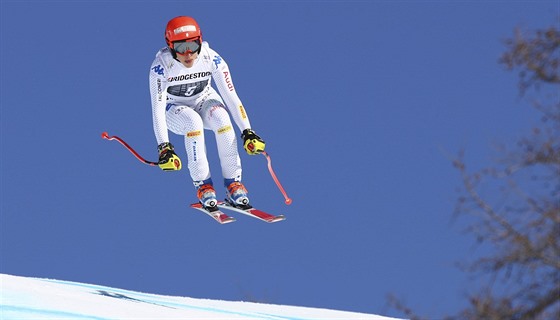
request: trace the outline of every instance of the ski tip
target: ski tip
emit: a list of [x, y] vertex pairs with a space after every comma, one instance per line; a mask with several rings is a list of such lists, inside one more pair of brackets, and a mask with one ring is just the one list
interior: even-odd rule
[[273, 223], [283, 221], [287, 218], [283, 215], [278, 215], [273, 218], [265, 220], [265, 221], [269, 223]]
[[103, 132], [101, 135], [102, 138], [104, 139], [108, 139], [108, 133], [107, 132]]
[[286, 205], [291, 205], [292, 203], [292, 199], [291, 198], [287, 198], [285, 201]]
[[222, 224], [226, 224], [231, 223], [236, 221], [236, 219], [232, 217], [229, 217], [219, 222]]

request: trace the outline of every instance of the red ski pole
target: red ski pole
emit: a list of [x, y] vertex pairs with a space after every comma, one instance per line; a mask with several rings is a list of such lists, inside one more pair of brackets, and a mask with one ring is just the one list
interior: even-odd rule
[[125, 141], [120, 138], [116, 136], [109, 136], [107, 132], [103, 132], [102, 134], [102, 138], [104, 139], [111, 140], [116, 140], [120, 143], [132, 153], [136, 158], [142, 162], [151, 166], [157, 166], [159, 162], [155, 162], [149, 161], [140, 156], [133, 148], [128, 145]]
[[283, 195], [285, 199], [285, 203], [289, 206], [292, 202], [292, 199], [288, 197], [288, 196], [286, 192], [282, 186], [272, 168], [270, 155], [264, 151], [261, 153], [267, 158], [269, 171], [273, 179]]
[[[159, 164], [156, 162], [148, 161], [142, 157], [129, 145], [123, 140], [117, 136], [109, 136], [107, 132], [102, 132], [102, 139], [112, 140], [116, 140], [120, 143], [127, 149], [140, 161], [146, 164], [153, 166], [157, 166]], [[285, 199], [285, 203], [289, 206], [292, 202], [292, 199], [288, 197], [288, 195], [279, 181], [272, 167], [271, 163], [271, 159], [267, 152], [266, 154], [263, 150], [262, 154], [267, 158], [269, 171], [274, 181], [280, 190], [283, 195]]]

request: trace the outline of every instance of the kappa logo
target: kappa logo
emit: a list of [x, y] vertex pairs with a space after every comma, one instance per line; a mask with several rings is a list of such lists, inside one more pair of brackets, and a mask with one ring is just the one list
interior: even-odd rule
[[216, 68], [218, 68], [218, 65], [222, 62], [222, 58], [218, 55], [214, 57], [213, 61], [215, 64]]
[[158, 66], [154, 66], [152, 69], [156, 74], [160, 75], [164, 75], [164, 69], [160, 66], [162, 65], [156, 65]]

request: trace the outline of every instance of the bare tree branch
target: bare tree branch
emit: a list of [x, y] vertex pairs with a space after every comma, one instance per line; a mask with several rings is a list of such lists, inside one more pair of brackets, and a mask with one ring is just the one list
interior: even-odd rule
[[[468, 216], [474, 219], [465, 232], [475, 237], [477, 243], [492, 249], [488, 254], [470, 262], [465, 270], [484, 284], [479, 290], [469, 295], [469, 306], [448, 319], [530, 320], [560, 319], [560, 71], [560, 32], [557, 25], [525, 34], [517, 28], [512, 38], [506, 41], [507, 52], [499, 60], [509, 69], [519, 69], [521, 94], [532, 88], [540, 94], [538, 101], [533, 101], [534, 109], [542, 114], [541, 123], [526, 135], [520, 138], [514, 146], [500, 149], [500, 159], [490, 166], [474, 172], [469, 170], [464, 160], [464, 150], [452, 162], [459, 172], [463, 183], [461, 194], [456, 203], [455, 218]], [[391, 304], [413, 319], [422, 319], [400, 301], [392, 296]]]

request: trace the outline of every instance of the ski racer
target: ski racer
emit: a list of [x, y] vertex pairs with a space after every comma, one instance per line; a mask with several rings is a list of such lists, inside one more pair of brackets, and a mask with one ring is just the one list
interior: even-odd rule
[[[152, 107], [153, 128], [158, 145], [159, 159], [158, 164], [160, 168], [166, 171], [180, 170], [182, 166], [181, 161], [169, 140], [168, 131], [184, 136], [188, 168], [200, 202], [206, 208], [214, 208], [217, 204], [216, 191], [213, 185], [206, 150], [204, 129], [213, 131], [215, 135], [224, 184], [226, 191], [226, 200], [234, 205], [247, 205], [249, 201], [247, 189], [241, 182], [242, 168], [237, 146], [236, 134], [231, 122], [230, 114], [241, 133], [244, 148], [250, 156], [264, 152], [265, 142], [252, 130], [248, 115], [239, 98], [234, 87], [231, 73], [225, 60], [202, 40], [202, 34], [199, 25], [192, 17], [178, 16], [168, 22], [165, 31], [166, 46], [158, 51], [150, 69], [149, 78]], [[212, 78], [215, 82], [218, 92], [211, 86]]]

